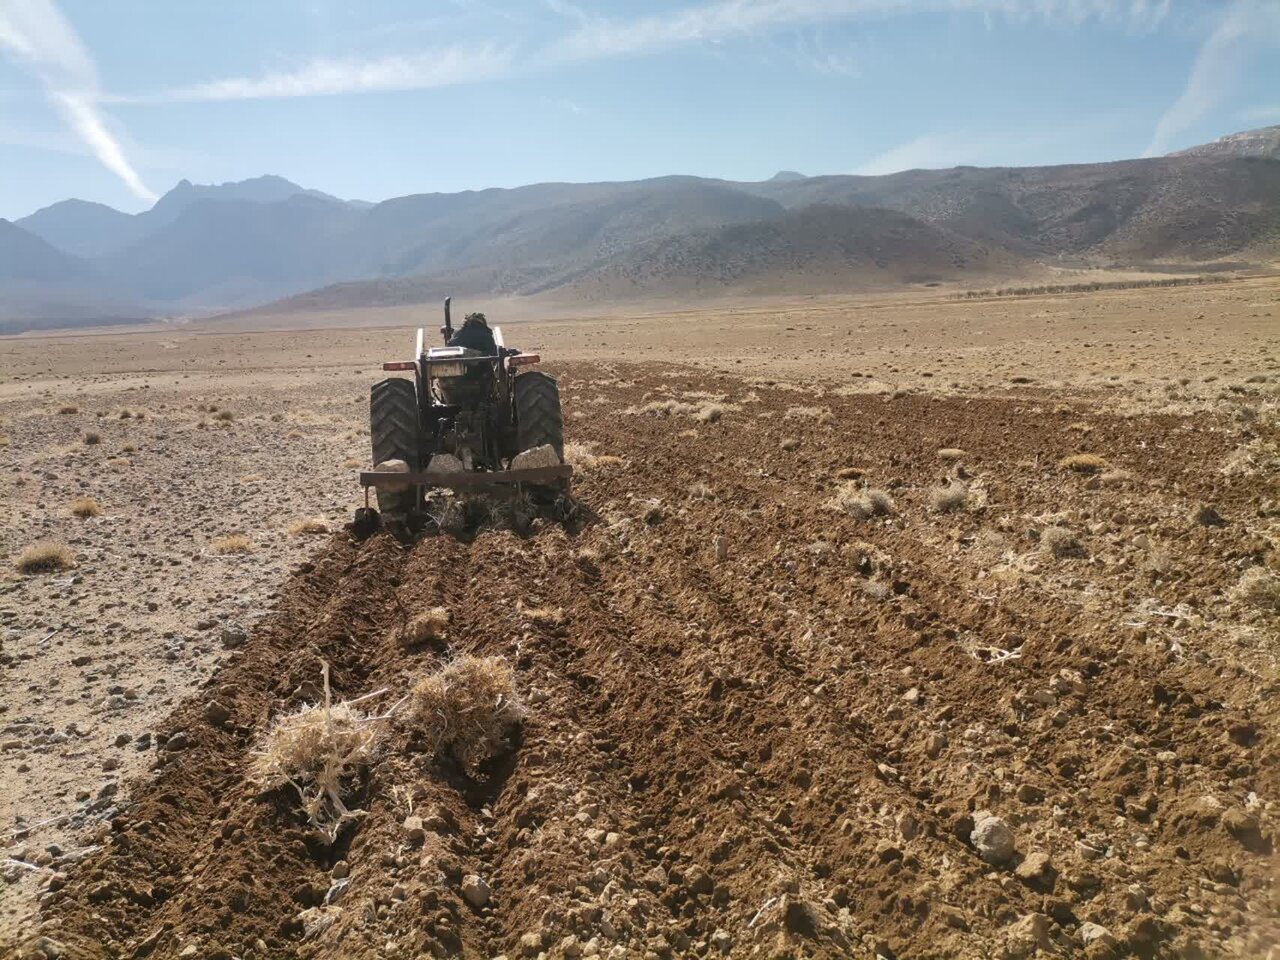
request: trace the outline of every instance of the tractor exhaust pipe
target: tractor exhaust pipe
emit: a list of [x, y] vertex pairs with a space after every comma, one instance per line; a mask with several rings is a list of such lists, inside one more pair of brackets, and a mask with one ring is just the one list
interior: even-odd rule
[[453, 329], [451, 321], [451, 313], [450, 309], [451, 303], [451, 297], [446, 297], [444, 301], [444, 325], [441, 329], [446, 346], [453, 335]]

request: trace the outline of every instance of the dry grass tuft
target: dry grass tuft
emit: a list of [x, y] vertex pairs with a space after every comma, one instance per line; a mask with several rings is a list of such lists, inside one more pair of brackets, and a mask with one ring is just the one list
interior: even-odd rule
[[968, 489], [964, 484], [955, 483], [948, 486], [933, 489], [930, 494], [930, 509], [937, 513], [947, 513], [954, 512], [964, 509], [967, 503]]
[[58, 408], [57, 413], [60, 415], [74, 415], [79, 413], [79, 408], [74, 405], [64, 405]]
[[792, 452], [796, 450], [801, 446], [799, 438], [789, 437], [783, 439], [779, 445], [781, 450], [788, 452]]
[[695, 415], [695, 419], [704, 422], [711, 423], [715, 423], [720, 421], [729, 408], [725, 405], [720, 403], [706, 403], [699, 409]]
[[18, 571], [25, 574], [32, 574], [56, 572], [72, 568], [76, 565], [74, 554], [67, 545], [59, 541], [40, 541], [26, 547], [19, 556], [15, 564]]
[[288, 533], [295, 536], [310, 534], [327, 534], [331, 530], [328, 521], [321, 517], [310, 517], [298, 519], [288, 526]]
[[716, 495], [713, 489], [707, 484], [699, 482], [690, 485], [688, 489], [689, 496], [694, 500], [712, 501], [716, 499]]
[[963, 458], [967, 455], [963, 449], [957, 448], [942, 448], [937, 451], [937, 457], [942, 460], [949, 461], [959, 460]]
[[1074, 533], [1066, 528], [1058, 526], [1052, 526], [1043, 530], [1040, 535], [1040, 549], [1056, 559], [1085, 557], [1087, 553], [1082, 543]]
[[882, 490], [871, 488], [863, 488], [854, 483], [845, 482], [827, 504], [832, 508], [847, 513], [856, 520], [860, 520], [893, 515], [896, 511], [896, 507], [891, 497]]
[[526, 709], [515, 694], [513, 669], [503, 658], [463, 656], [453, 661], [436, 673], [421, 679], [409, 693], [414, 716], [424, 732], [432, 754], [450, 756], [471, 770], [504, 751], [507, 734], [525, 718]]
[[219, 410], [213, 417], [214, 420], [224, 422], [229, 422], [233, 420], [235, 416], [233, 412], [229, 410]]
[[825, 422], [831, 419], [832, 415], [829, 408], [820, 406], [791, 406], [784, 413], [784, 419], [812, 419], [821, 422]]
[[1267, 611], [1280, 612], [1280, 577], [1261, 567], [1256, 566], [1248, 569], [1232, 592], [1233, 597], [1239, 601]]
[[84, 435], [83, 442], [87, 445], [97, 445], [101, 443], [101, 435], [95, 432], [88, 432]]
[[1118, 486], [1132, 479], [1132, 475], [1127, 471], [1120, 469], [1113, 469], [1102, 473], [1098, 480], [1104, 485], [1113, 486]]
[[326, 833], [332, 842], [346, 821], [360, 815], [345, 805], [346, 783], [368, 764], [378, 741], [381, 717], [370, 717], [355, 709], [352, 702], [331, 704], [328, 664], [323, 665], [325, 704], [305, 706], [295, 713], [277, 718], [267, 735], [263, 750], [254, 756], [251, 767], [251, 779], [264, 791], [290, 784], [297, 791], [303, 808], [311, 822]]
[[7, 448], [10, 444], [10, 438], [5, 434], [0, 433], [0, 449]]
[[103, 512], [99, 503], [95, 498], [87, 496], [75, 498], [70, 505], [70, 512], [75, 516], [81, 518], [86, 518], [100, 516]]
[[396, 643], [405, 649], [433, 642], [440, 643], [447, 639], [447, 629], [451, 619], [450, 611], [443, 607], [434, 607], [413, 617], [396, 631]]
[[126, 453], [132, 453], [137, 452], [138, 448], [135, 444], [131, 443], [124, 443], [121, 448], [121, 452]]
[[361, 458], [351, 457], [343, 461], [342, 466], [349, 469], [357, 469], [363, 467], [364, 462]]
[[246, 534], [233, 534], [216, 538], [212, 543], [213, 552], [223, 555], [236, 554], [247, 554], [253, 550], [253, 543]]
[[1061, 459], [1058, 464], [1060, 468], [1080, 473], [1096, 473], [1109, 467], [1108, 460], [1096, 454], [1081, 453], [1068, 456]]

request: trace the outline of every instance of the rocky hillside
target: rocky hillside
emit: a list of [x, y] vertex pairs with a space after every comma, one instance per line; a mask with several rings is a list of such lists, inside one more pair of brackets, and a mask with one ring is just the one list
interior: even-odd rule
[[[757, 184], [678, 176], [618, 183], [541, 183], [518, 188], [413, 195], [371, 204], [342, 200], [273, 176], [209, 187], [182, 181], [150, 210], [134, 216], [80, 200], [63, 201], [23, 219], [15, 226], [96, 277], [110, 277], [117, 296], [167, 312], [219, 311], [293, 297], [285, 308], [410, 302], [446, 291], [471, 295], [553, 294], [562, 299], [648, 295], [675, 288], [685, 292], [845, 291], [873, 285], [1009, 275], [1051, 260], [1055, 265], [1107, 267], [1269, 260], [1280, 251], [1280, 127], [1239, 134], [1171, 157], [1054, 167], [915, 170], [884, 176], [806, 176], [788, 170]], [[0, 283], [0, 312], [40, 323], [60, 296], [35, 259], [14, 258]]]

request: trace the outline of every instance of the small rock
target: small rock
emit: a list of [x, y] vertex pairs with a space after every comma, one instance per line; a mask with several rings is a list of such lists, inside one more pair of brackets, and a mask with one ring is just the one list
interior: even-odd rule
[[542, 951], [543, 943], [543, 936], [539, 933], [531, 932], [523, 935], [520, 940], [520, 945], [521, 951], [525, 956], [532, 957], [536, 956]]
[[407, 842], [415, 844], [421, 844], [425, 837], [425, 830], [422, 818], [417, 816], [410, 816], [405, 819], [403, 826], [405, 838]]
[[1211, 527], [1222, 527], [1226, 526], [1226, 521], [1216, 509], [1211, 505], [1200, 505], [1192, 514], [1194, 522], [1202, 526]]
[[1014, 871], [1016, 877], [1026, 883], [1034, 883], [1043, 881], [1052, 876], [1054, 869], [1048, 855], [1037, 851], [1028, 854]]
[[349, 875], [350, 871], [350, 864], [345, 860], [339, 860], [333, 867], [331, 871], [332, 878], [336, 880], [346, 879]]
[[165, 750], [171, 752], [177, 752], [187, 749], [190, 745], [190, 741], [188, 735], [183, 731], [179, 731], [168, 738], [164, 745]]
[[1010, 949], [1014, 956], [1027, 956], [1038, 950], [1050, 951], [1051, 945], [1049, 937], [1053, 922], [1048, 916], [1039, 913], [1025, 915], [1009, 926], [1007, 934]]
[[979, 811], [974, 814], [974, 825], [970, 838], [975, 849], [983, 860], [994, 865], [1004, 864], [1013, 856], [1015, 847], [1013, 833], [1002, 819], [986, 811]]
[[938, 731], [929, 735], [925, 742], [925, 754], [931, 759], [937, 759], [946, 747], [948, 743], [947, 737]]
[[711, 945], [723, 955], [728, 955], [732, 949], [733, 945], [733, 940], [730, 934], [722, 928], [717, 928], [712, 934], [710, 939]]
[[473, 908], [478, 909], [483, 907], [489, 902], [491, 895], [490, 887], [480, 876], [472, 874], [464, 877], [461, 887], [463, 896]]
[[230, 710], [224, 705], [217, 701], [211, 701], [205, 706], [203, 714], [206, 720], [211, 724], [215, 726], [222, 726], [230, 718]]
[[217, 626], [217, 620], [213, 618], [203, 618], [195, 623], [195, 629], [202, 631], [208, 630]]
[[1080, 925], [1078, 934], [1083, 946], [1088, 947], [1097, 941], [1109, 946], [1114, 947], [1119, 944], [1107, 928], [1092, 922], [1085, 922]]
[[234, 624], [230, 624], [223, 627], [221, 634], [221, 641], [224, 648], [229, 649], [234, 649], [243, 645], [247, 640], [248, 636], [246, 631], [238, 625]]
[[659, 891], [665, 888], [669, 883], [668, 875], [665, 869], [660, 866], [656, 866], [644, 874], [643, 879], [644, 884], [650, 889], [655, 891]]
[[1044, 791], [1038, 787], [1028, 783], [1023, 783], [1018, 788], [1016, 794], [1017, 798], [1022, 802], [1028, 804], [1036, 804], [1042, 802], [1045, 797]]

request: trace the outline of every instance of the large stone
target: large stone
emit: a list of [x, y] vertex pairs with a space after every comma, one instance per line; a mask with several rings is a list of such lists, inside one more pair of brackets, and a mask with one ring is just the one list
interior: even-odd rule
[[519, 453], [510, 462], [511, 470], [522, 469], [529, 469], [559, 465], [561, 461], [554, 448], [550, 445], [544, 444]]
[[464, 472], [464, 466], [461, 460], [452, 454], [438, 453], [431, 457], [428, 468], [429, 472], [446, 473], [455, 473]]
[[463, 880], [461, 886], [463, 896], [472, 907], [478, 909], [483, 907], [490, 901], [491, 891], [485, 880], [477, 875], [467, 875]]
[[1007, 863], [1013, 856], [1015, 849], [1013, 833], [1002, 819], [986, 811], [979, 811], [974, 814], [974, 825], [970, 839], [976, 851], [983, 860], [993, 865], [1001, 865]]

